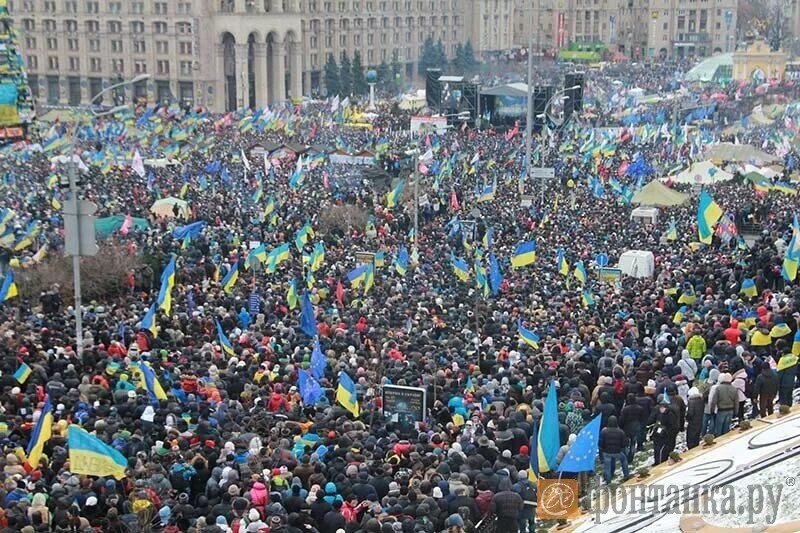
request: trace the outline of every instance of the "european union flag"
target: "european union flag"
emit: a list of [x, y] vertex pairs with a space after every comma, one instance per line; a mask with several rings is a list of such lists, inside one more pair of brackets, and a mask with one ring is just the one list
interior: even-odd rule
[[321, 350], [320, 344], [318, 339], [315, 339], [315, 341], [312, 353], [310, 366], [312, 374], [315, 379], [321, 379], [324, 375], [327, 364], [327, 362]]
[[307, 290], [303, 295], [301, 301], [301, 309], [300, 326], [303, 332], [312, 338], [317, 335], [317, 325], [315, 319], [313, 307], [309, 298]]
[[598, 447], [601, 422], [602, 415], [597, 415], [591, 422], [581, 429], [577, 436], [575, 441], [569, 449], [562, 460], [558, 468], [558, 472], [566, 472], [575, 473], [594, 470]]
[[489, 278], [490, 286], [493, 296], [499, 294], [500, 289], [503, 279], [499, 264], [493, 252], [489, 254]]
[[173, 238], [177, 240], [182, 240], [188, 236], [193, 239], [199, 236], [206, 224], [205, 221], [200, 221], [187, 225], [181, 226], [175, 229], [172, 234]]
[[315, 405], [323, 395], [322, 389], [319, 383], [306, 371], [302, 369], [299, 369], [298, 374], [298, 385], [303, 402], [307, 405]]
[[217, 160], [215, 160], [207, 165], [204, 170], [208, 173], [211, 174], [215, 174], [220, 171], [221, 163]]

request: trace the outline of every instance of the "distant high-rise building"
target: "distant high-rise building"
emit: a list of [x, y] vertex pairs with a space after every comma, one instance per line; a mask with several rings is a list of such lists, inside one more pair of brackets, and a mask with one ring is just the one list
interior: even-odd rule
[[471, 40], [477, 57], [512, 48], [513, 0], [8, 0], [9, 9], [21, 34], [21, 45], [39, 104], [66, 105], [86, 104], [107, 85], [148, 73], [151, 78], [113, 96], [118, 99], [145, 98], [157, 101], [172, 100], [205, 105], [218, 112], [244, 106], [257, 107], [324, 90], [324, 65], [330, 53], [337, 61], [346, 53], [351, 59], [357, 50], [365, 68], [392, 63], [395, 55], [409, 79], [414, 75], [424, 41], [429, 37], [435, 42], [442, 42], [446, 55], [454, 57], [457, 45]]

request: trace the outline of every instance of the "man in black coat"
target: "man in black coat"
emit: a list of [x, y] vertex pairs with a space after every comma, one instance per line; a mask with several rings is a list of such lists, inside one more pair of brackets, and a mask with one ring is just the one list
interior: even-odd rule
[[613, 477], [616, 465], [616, 461], [620, 460], [625, 481], [629, 478], [628, 456], [624, 453], [627, 446], [628, 438], [623, 430], [618, 427], [617, 418], [613, 415], [609, 417], [607, 426], [601, 431], [599, 439], [599, 449], [602, 455], [603, 463], [603, 477], [606, 484], [610, 484]]
[[335, 533], [339, 529], [346, 529], [346, 521], [344, 517], [341, 513], [342, 501], [337, 500], [332, 504], [332, 509], [325, 514], [320, 525], [320, 533]]
[[637, 439], [645, 416], [645, 412], [643, 407], [637, 403], [634, 393], [628, 393], [625, 405], [622, 409], [618, 423], [628, 439], [628, 443], [626, 447], [626, 455], [630, 463], [633, 459], [634, 454], [636, 447]]
[[667, 394], [662, 394], [657, 407], [652, 413], [650, 422], [654, 425], [652, 435], [652, 439], [654, 446], [654, 465], [664, 463], [674, 449], [676, 438], [679, 431], [678, 422], [678, 418], [675, 412], [671, 407], [671, 403]]

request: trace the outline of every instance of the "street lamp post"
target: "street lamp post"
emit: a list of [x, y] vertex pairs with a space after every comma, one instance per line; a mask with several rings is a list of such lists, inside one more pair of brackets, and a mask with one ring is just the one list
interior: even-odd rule
[[[524, 179], [528, 179], [530, 174], [532, 143], [533, 102], [532, 100], [533, 72], [533, 6], [528, 4], [528, 27], [529, 39], [528, 43], [527, 82], [527, 98], [526, 121], [526, 141], [525, 164], [525, 170]], [[524, 182], [522, 182], [519, 187], [521, 194], [524, 189]]]
[[[72, 229], [70, 240], [75, 244], [71, 251], [73, 272], [76, 347], [78, 358], [82, 361], [83, 347], [81, 285], [80, 259], [81, 255], [94, 255], [96, 251], [96, 246], [92, 248], [89, 244], [81, 245], [81, 219], [85, 216], [92, 215], [96, 206], [90, 204], [83, 206], [80, 197], [79, 180], [78, 182], [75, 146], [77, 128], [73, 130], [72, 137], [68, 177], [68, 185], [76, 211], [71, 214], [65, 212], [65, 216], [70, 215], [75, 216], [75, 224], [71, 225]], [[127, 104], [115, 106], [105, 111], [96, 112], [94, 108], [95, 102], [108, 92], [127, 86], [149, 78], [146, 73], [130, 80], [114, 84], [104, 89], [95, 95], [90, 102], [88, 110], [94, 118], [112, 115], [129, 107]], [[65, 222], [65, 233], [67, 225]]]

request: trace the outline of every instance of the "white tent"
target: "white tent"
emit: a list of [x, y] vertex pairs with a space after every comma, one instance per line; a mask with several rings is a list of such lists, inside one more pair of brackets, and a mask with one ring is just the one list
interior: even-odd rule
[[653, 277], [655, 263], [653, 253], [649, 251], [637, 250], [629, 250], [620, 255], [618, 267], [622, 272], [625, 275], [637, 278]]
[[683, 184], [702, 185], [706, 185], [731, 180], [733, 175], [721, 169], [709, 161], [695, 162], [689, 167], [672, 178], [672, 181]]

